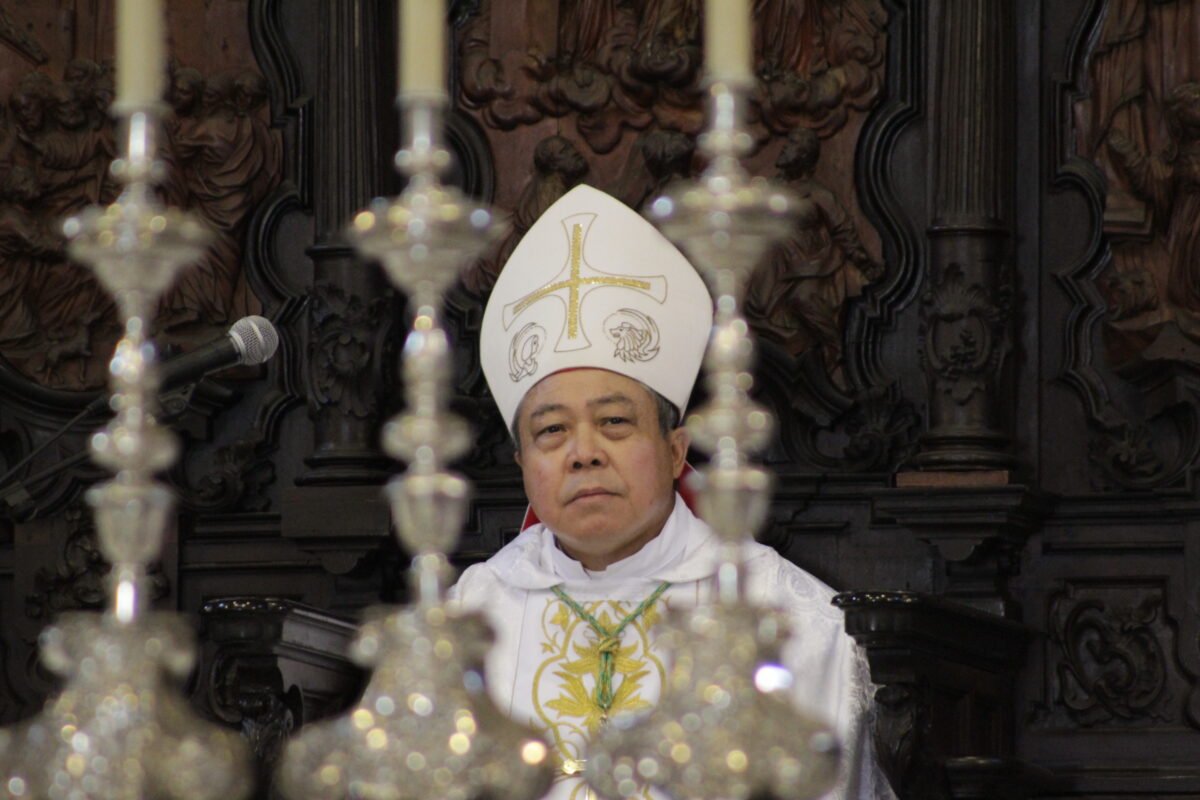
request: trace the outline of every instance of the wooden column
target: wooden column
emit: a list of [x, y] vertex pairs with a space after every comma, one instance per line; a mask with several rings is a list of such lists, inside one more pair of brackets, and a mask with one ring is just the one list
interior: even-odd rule
[[1007, 469], [1011, 466], [1009, 425], [999, 411], [1009, 405], [1004, 374], [1012, 340], [1011, 202], [1015, 164], [1012, 143], [1014, 65], [1012, 9], [1008, 0], [947, 0], [939, 5], [938, 23], [932, 111], [934, 122], [932, 223], [929, 228], [931, 262], [922, 304], [922, 358], [930, 391], [927, 430], [914, 465], [925, 471], [1001, 471], [994, 483], [1007, 483]]
[[313, 280], [309, 305], [308, 405], [313, 424], [313, 450], [305, 460], [309, 469], [299, 484], [340, 485], [376, 484], [386, 476], [388, 463], [379, 443], [385, 376], [393, 368], [388, 359], [387, 336], [399, 308], [378, 266], [364, 264], [341, 235], [344, 228], [371, 198], [392, 192], [395, 183], [389, 155], [399, 146], [389, 121], [394, 91], [392, 32], [395, 28], [390, 5], [369, 0], [323, 0], [320, 62], [314, 106], [313, 189], [315, 244], [307, 251], [313, 262]]
[[394, 466], [382, 451], [379, 432], [387, 412], [385, 388], [396, 381], [396, 355], [391, 333], [403, 309], [378, 265], [364, 263], [342, 235], [346, 227], [373, 197], [396, 193], [397, 176], [390, 161], [399, 144], [393, 104], [395, 93], [395, 5], [371, 0], [319, 0], [321, 27], [313, 107], [312, 192], [315, 243], [306, 251], [313, 263], [313, 279], [308, 296], [307, 403], [312, 425], [312, 448], [304, 459], [306, 469], [284, 493], [281, 524], [283, 535], [320, 558], [323, 566], [333, 574], [346, 574], [389, 535], [390, 515], [379, 488]]
[[1052, 507], [1051, 499], [1013, 479], [1012, 422], [1004, 413], [1015, 406], [1010, 358], [1014, 337], [1013, 202], [1016, 170], [1014, 138], [1016, 64], [1013, 8], [1009, 0], [942, 0], [933, 8], [930, 49], [931, 110], [929, 265], [920, 307], [920, 355], [929, 390], [926, 430], [910, 469], [896, 474], [896, 488], [878, 494], [872, 506], [877, 520], [893, 519], [936, 550], [943, 563], [943, 573], [935, 578], [934, 591], [998, 616], [1019, 617], [1021, 612], [1007, 584], [1019, 565], [1021, 547]]

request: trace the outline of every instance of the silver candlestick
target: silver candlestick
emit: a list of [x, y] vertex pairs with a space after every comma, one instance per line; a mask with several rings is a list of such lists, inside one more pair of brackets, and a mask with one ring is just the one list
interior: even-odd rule
[[797, 202], [789, 193], [761, 178], [750, 178], [739, 162], [753, 144], [742, 123], [743, 88], [718, 81], [711, 84], [711, 126], [700, 142], [710, 164], [699, 180], [679, 183], [651, 204], [648, 216], [687, 254], [706, 280], [715, 298], [714, 326], [705, 360], [709, 404], [686, 420], [695, 445], [712, 453], [709, 464], [695, 474], [701, 515], [721, 540], [714, 603], [668, 615], [665, 644], [673, 664], [660, 704], [645, 717], [620, 719], [601, 732], [589, 750], [586, 779], [604, 798], [640, 797], [647, 783], [674, 797], [742, 800], [757, 795], [797, 798], [817, 797], [831, 788], [837, 776], [838, 745], [830, 728], [793, 706], [786, 693], [793, 680], [779, 657], [789, 632], [785, 613], [753, 606], [746, 601], [741, 550], [767, 518], [771, 475], [748, 460], [767, 446], [773, 423], [770, 413], [750, 400], [754, 344], [741, 313], [741, 300], [748, 279], [772, 243], [782, 238], [794, 223]]
[[444, 294], [469, 258], [482, 250], [501, 228], [489, 210], [471, 204], [454, 188], [441, 185], [438, 176], [450, 159], [438, 140], [444, 96], [413, 95], [403, 99], [409, 145], [396, 156], [397, 167], [410, 177], [406, 190], [395, 201], [379, 200], [355, 217], [348, 236], [364, 256], [381, 262], [392, 281], [407, 293], [413, 322], [403, 353], [407, 410], [386, 424], [383, 437], [388, 453], [409, 463], [406, 472], [390, 481], [387, 490], [399, 539], [414, 556], [411, 574], [414, 603], [398, 610], [382, 610], [362, 626], [351, 651], [357, 662], [374, 670], [364, 695], [348, 715], [306, 727], [287, 747], [280, 773], [280, 788], [291, 799], [333, 800], [348, 796], [373, 800], [400, 800], [406, 798], [464, 800], [483, 795], [512, 800], [536, 800], [548, 790], [552, 776], [549, 748], [534, 730], [503, 717], [486, 692], [483, 664], [492, 633], [481, 615], [460, 613], [446, 601], [447, 557], [460, 535], [468, 504], [468, 483], [445, 466], [466, 451], [471, 441], [466, 423], [446, 409], [453, 365], [451, 348], [439, 319]]
[[90, 440], [94, 460], [114, 471], [114, 478], [88, 491], [87, 500], [94, 507], [100, 549], [112, 566], [109, 576], [111, 604], [104, 614], [67, 613], [41, 634], [41, 659], [47, 668], [67, 681], [63, 690], [34, 718], [1, 736], [0, 770], [8, 796], [58, 800], [134, 800], [149, 797], [237, 800], [250, 792], [249, 752], [238, 735], [196, 718], [176, 685], [188, 676], [195, 661], [191, 630], [176, 614], [148, 612], [146, 569], [159, 555], [174, 506], [173, 494], [153, 476], [174, 463], [179, 449], [174, 437], [155, 422], [158, 377], [157, 356], [148, 335], [156, 304], [183, 266], [200, 258], [209, 237], [205, 228], [190, 215], [162, 206], [153, 189], [164, 169], [155, 156], [160, 109], [150, 106], [120, 109], [126, 154], [112, 164], [112, 173], [125, 187], [113, 205], [91, 208], [64, 223], [72, 256], [91, 265], [103, 286], [115, 296], [125, 332], [110, 363], [113, 420]]

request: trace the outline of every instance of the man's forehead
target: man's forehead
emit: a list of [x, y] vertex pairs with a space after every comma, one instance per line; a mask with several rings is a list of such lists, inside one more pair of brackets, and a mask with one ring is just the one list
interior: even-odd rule
[[621, 404], [633, 406], [640, 402], [653, 403], [650, 390], [637, 381], [610, 371], [599, 369], [580, 369], [561, 372], [548, 376], [533, 387], [522, 400], [518, 412], [518, 417], [533, 417], [556, 411], [591, 408]]
[[578, 405], [589, 409], [606, 408], [614, 406], [632, 406], [636, 404], [633, 399], [622, 393], [611, 393], [596, 397], [583, 399], [582, 403], [569, 403], [549, 401], [532, 406], [529, 411], [529, 417], [534, 418], [555, 412], [563, 412], [574, 410]]

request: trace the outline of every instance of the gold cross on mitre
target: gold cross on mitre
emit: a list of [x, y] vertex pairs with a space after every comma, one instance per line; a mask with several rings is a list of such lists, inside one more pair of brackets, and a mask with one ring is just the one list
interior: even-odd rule
[[589, 265], [584, 253], [588, 232], [598, 215], [594, 213], [586, 212], [570, 215], [561, 221], [568, 237], [569, 254], [567, 262], [554, 278], [544, 285], [521, 298], [503, 306], [502, 318], [505, 331], [526, 310], [544, 298], [553, 297], [566, 304], [566, 323], [555, 347], [558, 352], [586, 349], [592, 345], [580, 327], [580, 311], [584, 298], [593, 290], [605, 287], [632, 289], [652, 298], [661, 304], [666, 300], [667, 282], [665, 275], [641, 276], [617, 275], [603, 272]]

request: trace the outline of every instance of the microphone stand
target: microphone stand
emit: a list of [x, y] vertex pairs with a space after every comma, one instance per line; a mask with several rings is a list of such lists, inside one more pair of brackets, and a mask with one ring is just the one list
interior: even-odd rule
[[90, 454], [86, 449], [58, 462], [54, 465], [31, 475], [22, 480], [17, 480], [9, 484], [0, 486], [0, 498], [6, 505], [15, 510], [19, 507], [31, 501], [32, 497], [26, 487], [37, 483], [45, 478], [50, 477], [72, 467], [85, 462], [90, 458]]
[[[0, 499], [9, 506], [14, 507], [31, 499], [23, 484], [42, 478], [44, 471], [23, 480], [16, 479], [14, 488], [7, 488], [10, 481], [22, 468], [63, 436], [77, 424], [103, 408], [107, 403], [108, 395], [104, 394], [92, 402], [61, 426], [45, 441], [28, 453], [0, 476]], [[60, 463], [50, 474], [66, 467]], [[73, 460], [72, 464], [79, 462]]]
[[[271, 358], [278, 346], [278, 335], [271, 320], [255, 316], [239, 319], [227, 332], [225, 336], [162, 362], [158, 402], [160, 419], [167, 421], [177, 418], [187, 409], [197, 384], [208, 374], [222, 369], [244, 365], [258, 366]], [[13, 478], [21, 469], [88, 416], [104, 409], [109, 404], [109, 395], [105, 393], [97, 397], [35, 449], [27, 454], [0, 476], [0, 510], [6, 505], [14, 509], [32, 499], [25, 486], [83, 462], [87, 454], [72, 456], [23, 480]], [[226, 363], [226, 358], [236, 355], [233, 363]]]
[[[7, 507], [15, 511], [33, 499], [29, 488], [44, 480], [88, 461], [91, 455], [87, 448], [69, 456], [48, 467], [21, 479], [15, 477], [20, 470], [79, 423], [104, 409], [108, 405], [109, 395], [105, 393], [94, 400], [61, 426], [45, 441], [25, 455], [0, 477], [0, 513]], [[162, 421], [169, 422], [186, 409], [198, 381], [192, 381], [167, 392], [159, 398], [161, 409], [175, 409], [175, 413], [159, 414]]]

